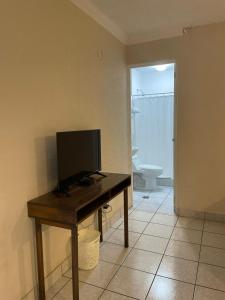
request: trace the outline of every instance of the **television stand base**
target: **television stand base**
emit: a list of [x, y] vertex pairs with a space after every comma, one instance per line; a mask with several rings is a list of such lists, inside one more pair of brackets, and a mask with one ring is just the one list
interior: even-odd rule
[[94, 175], [96, 175], [94, 174], [99, 175], [103, 177], [107, 177], [108, 176], [104, 174], [101, 172], [97, 171], [92, 174]]

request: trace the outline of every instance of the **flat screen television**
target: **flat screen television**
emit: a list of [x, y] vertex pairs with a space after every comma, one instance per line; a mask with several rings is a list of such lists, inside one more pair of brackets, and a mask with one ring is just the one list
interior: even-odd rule
[[78, 183], [83, 179], [81, 178], [86, 178], [92, 174], [101, 170], [101, 141], [100, 132], [99, 128], [94, 130], [69, 131], [67, 132], [57, 132], [56, 135], [57, 150], [58, 172], [58, 188], [62, 190], [68, 189], [69, 186], [74, 183]]

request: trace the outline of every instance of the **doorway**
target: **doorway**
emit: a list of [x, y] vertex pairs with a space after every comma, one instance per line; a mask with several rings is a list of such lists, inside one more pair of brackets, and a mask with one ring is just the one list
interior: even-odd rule
[[[139, 209], [143, 208], [145, 210], [149, 206], [151, 212], [157, 212], [167, 214], [174, 214], [174, 189], [175, 185], [174, 170], [174, 127], [175, 122], [174, 118], [175, 104], [175, 63], [161, 64], [148, 66], [136, 67], [130, 69], [131, 85], [131, 121], [132, 151], [133, 192], [134, 206], [140, 204]], [[155, 200], [154, 211], [152, 211], [152, 203], [151, 199], [155, 199], [158, 198], [158, 201]]]

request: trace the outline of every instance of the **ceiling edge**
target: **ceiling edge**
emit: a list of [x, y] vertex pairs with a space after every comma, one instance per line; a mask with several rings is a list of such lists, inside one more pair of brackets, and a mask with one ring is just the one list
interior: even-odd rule
[[103, 13], [94, 5], [88, 0], [69, 0], [88, 15], [94, 19], [94, 20], [108, 31], [119, 40], [124, 44], [128, 44], [128, 37], [125, 32], [121, 30], [119, 26], [116, 24], [109, 18]]

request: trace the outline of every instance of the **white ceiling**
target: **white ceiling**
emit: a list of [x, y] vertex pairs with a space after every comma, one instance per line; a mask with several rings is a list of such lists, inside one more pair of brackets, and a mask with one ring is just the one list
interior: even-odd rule
[[125, 44], [131, 44], [164, 38], [181, 35], [184, 27], [188, 27], [208, 24], [225, 21], [225, 0], [141, 0], [70, 0], [73, 2], [118, 38]]

